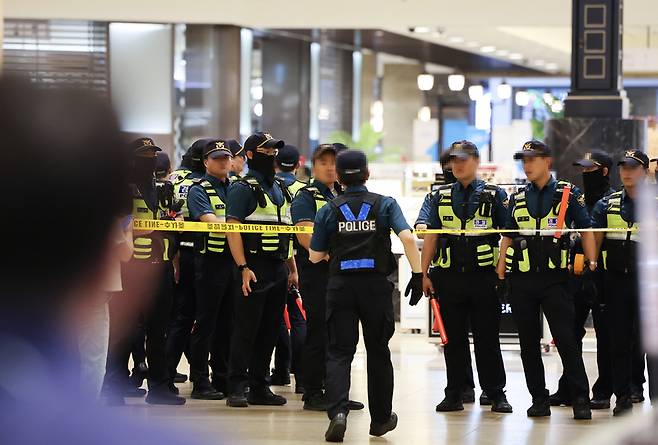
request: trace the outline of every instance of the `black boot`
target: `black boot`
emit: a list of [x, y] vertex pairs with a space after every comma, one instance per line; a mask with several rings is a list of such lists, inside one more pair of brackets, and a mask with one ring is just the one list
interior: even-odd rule
[[231, 407], [244, 408], [248, 407], [248, 403], [247, 398], [244, 392], [238, 392], [230, 394], [226, 401], [227, 406]]
[[217, 391], [208, 383], [205, 385], [199, 385], [195, 384], [191, 394], [191, 398], [201, 400], [220, 400], [224, 399], [224, 393]]
[[146, 403], [150, 404], [167, 405], [183, 405], [186, 403], [186, 399], [170, 392], [168, 388], [165, 389], [150, 390], [147, 395], [145, 399]]
[[513, 409], [507, 400], [504, 393], [500, 395], [491, 399], [491, 411], [499, 413], [512, 413]]
[[470, 387], [465, 387], [462, 393], [462, 403], [467, 404], [474, 403], [475, 401], [475, 393], [474, 389]]
[[327, 404], [326, 395], [320, 391], [315, 393], [310, 393], [305, 395], [305, 397], [303, 409], [313, 411], [327, 411]]
[[602, 410], [609, 409], [610, 407], [610, 398], [608, 398], [601, 396], [594, 396], [590, 401], [590, 408], [593, 410]]
[[365, 407], [363, 403], [357, 401], [349, 400], [348, 401], [347, 406], [350, 411], [354, 411], [363, 410]]
[[345, 413], [338, 413], [331, 421], [329, 426], [325, 434], [325, 440], [328, 442], [343, 442], [344, 437], [347, 425], [347, 417]]
[[187, 380], [187, 375], [180, 373], [176, 372], [175, 375], [174, 379], [174, 383], [185, 383]]
[[629, 397], [622, 397], [617, 400], [614, 410], [613, 408], [613, 416], [621, 416], [632, 412], [633, 407], [633, 403]]
[[482, 392], [482, 393], [479, 399], [479, 404], [482, 406], [488, 406], [492, 405], [492, 403], [490, 399], [488, 397], [485, 392]]
[[570, 398], [557, 391], [557, 392], [549, 396], [550, 404], [550, 406], [571, 406], [571, 402]]
[[573, 400], [573, 404], [572, 409], [573, 409], [574, 419], [579, 420], [591, 420], [592, 415], [591, 413], [590, 402], [588, 398], [582, 397], [578, 397]]
[[464, 410], [463, 402], [460, 397], [459, 399], [455, 398], [446, 396], [442, 402], [436, 406], [436, 412], [449, 412], [460, 411]]
[[250, 406], [251, 405], [280, 406], [284, 405], [288, 402], [284, 397], [275, 394], [271, 391], [269, 387], [264, 387], [262, 388], [251, 388], [251, 389], [247, 396], [247, 400]]
[[386, 423], [380, 424], [375, 422], [371, 422], [369, 434], [372, 436], [380, 437], [396, 428], [398, 422], [398, 418], [395, 412], [392, 412], [390, 418]]
[[533, 399], [533, 403], [531, 407], [527, 411], [527, 417], [546, 417], [551, 415], [550, 402], [549, 398], [545, 397], [538, 399]]

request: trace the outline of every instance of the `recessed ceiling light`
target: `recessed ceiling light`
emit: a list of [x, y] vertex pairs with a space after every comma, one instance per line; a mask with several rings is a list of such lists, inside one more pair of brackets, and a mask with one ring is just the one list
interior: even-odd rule
[[466, 42], [466, 46], [470, 48], [474, 48], [479, 46], [480, 44], [478, 42], [472, 41], [467, 43]]
[[496, 50], [495, 46], [482, 46], [480, 49], [481, 52], [486, 53], [491, 53], [495, 51], [497, 51]]
[[519, 53], [512, 53], [509, 55], [509, 59], [514, 60], [521, 60], [523, 59], [523, 55]]
[[557, 63], [547, 63], [545, 66], [546, 69], [549, 70], [553, 71], [558, 70], [559, 67]]
[[502, 49], [497, 51], [496, 50], [496, 55], [501, 56], [505, 56], [509, 54], [509, 51], [507, 50]]
[[459, 36], [453, 36], [449, 38], [449, 41], [453, 43], [460, 43], [464, 42], [464, 38]]
[[432, 31], [432, 30], [430, 27], [426, 26], [416, 26], [412, 28], [413, 32], [418, 33], [428, 33]]

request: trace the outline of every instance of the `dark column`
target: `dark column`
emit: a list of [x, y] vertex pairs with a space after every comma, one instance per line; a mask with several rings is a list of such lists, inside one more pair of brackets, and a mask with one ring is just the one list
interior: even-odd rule
[[[616, 159], [625, 150], [632, 148], [644, 149], [646, 144], [646, 121], [637, 119], [628, 119], [628, 100], [622, 86], [622, 0], [573, 0], [572, 59], [571, 91], [565, 102], [565, 119], [548, 120], [545, 127], [546, 141], [555, 151], [555, 169], [559, 177], [568, 179], [579, 185], [583, 185], [580, 170], [572, 166], [573, 162], [594, 148], [606, 150]], [[619, 174], [615, 170], [611, 175], [613, 185], [619, 186]]]
[[287, 143], [297, 146], [303, 152], [309, 142], [309, 104], [310, 82], [310, 44], [304, 41], [276, 36], [270, 36], [263, 39], [262, 54], [263, 102], [263, 126], [262, 130], [270, 132], [274, 137], [282, 139]]
[[241, 28], [234, 26], [214, 26], [212, 35], [213, 53], [212, 79], [211, 94], [214, 99], [212, 103], [213, 120], [210, 127], [217, 130], [213, 133], [219, 137], [239, 139], [240, 103], [240, 64], [241, 56], [240, 33]]

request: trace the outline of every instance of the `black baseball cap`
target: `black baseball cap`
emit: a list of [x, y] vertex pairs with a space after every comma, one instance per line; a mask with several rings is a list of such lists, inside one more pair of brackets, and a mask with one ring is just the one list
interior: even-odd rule
[[229, 139], [225, 141], [225, 142], [234, 157], [237, 156], [245, 157], [245, 153], [244, 148], [237, 140], [233, 139]]
[[649, 158], [644, 152], [638, 149], [632, 149], [626, 151], [621, 159], [618, 163], [618, 165], [623, 165], [636, 166], [640, 165], [644, 167], [644, 168], [648, 168], [650, 163]]
[[613, 160], [611, 156], [606, 152], [598, 149], [594, 149], [586, 153], [583, 159], [573, 163], [574, 166], [578, 166], [586, 168], [595, 167], [599, 167], [601, 168], [606, 167], [611, 170], [613, 164]]
[[142, 152], [151, 150], [156, 151], [162, 151], [160, 147], [157, 146], [152, 138], [148, 137], [142, 137], [138, 138], [131, 142], [130, 147], [132, 152], [135, 154]]
[[349, 148], [347, 146], [341, 143], [325, 143], [327, 144], [322, 144], [317, 147], [313, 152], [312, 161], [314, 161], [318, 159], [326, 153], [332, 153], [335, 155], [344, 150], [346, 150]]
[[297, 148], [291, 145], [284, 145], [278, 152], [275, 159], [278, 165], [287, 168], [294, 168], [298, 163], [300, 158], [300, 154]]
[[204, 147], [203, 152], [203, 159], [210, 157], [212, 159], [216, 159], [220, 157], [231, 157], [233, 156], [231, 151], [226, 144], [225, 140], [217, 139], [213, 139], [208, 141]]
[[336, 159], [336, 170], [339, 175], [343, 176], [347, 176], [361, 174], [365, 174], [368, 169], [367, 159], [365, 153], [359, 150], [349, 149], [351, 150], [344, 150], [338, 153]]
[[514, 159], [518, 160], [522, 159], [526, 157], [551, 157], [552, 155], [550, 148], [543, 142], [538, 140], [532, 140], [525, 143], [524, 144], [521, 151], [514, 153]]
[[476, 145], [472, 142], [465, 140], [457, 141], [452, 143], [450, 148], [449, 155], [450, 158], [456, 157], [462, 159], [466, 159], [469, 157], [479, 158], [479, 151]]
[[247, 138], [244, 145], [244, 149], [247, 151], [253, 151], [259, 148], [272, 148], [281, 149], [286, 144], [281, 140], [275, 139], [268, 133], [260, 132], [256, 132]]
[[155, 171], [155, 175], [160, 176], [165, 175], [169, 170], [171, 166], [170, 158], [166, 152], [161, 151], [156, 153]]
[[210, 138], [203, 138], [195, 141], [189, 148], [187, 154], [189, 154], [190, 158], [195, 161], [201, 161], [204, 155], [203, 153], [206, 146], [216, 139]]

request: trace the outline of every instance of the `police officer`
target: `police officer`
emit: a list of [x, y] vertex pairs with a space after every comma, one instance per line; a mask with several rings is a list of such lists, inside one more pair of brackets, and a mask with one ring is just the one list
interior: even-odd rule
[[[286, 306], [291, 329], [289, 333], [282, 314], [279, 338], [275, 349], [274, 369], [271, 378], [271, 384], [281, 386], [290, 384], [290, 373], [295, 374], [295, 393], [304, 394], [304, 388], [302, 382], [302, 350], [306, 336], [306, 322], [296, 302], [296, 293], [290, 291], [287, 296]], [[299, 167], [300, 154], [297, 148], [291, 145], [285, 145], [279, 151], [275, 159], [277, 172], [276, 177], [283, 181], [293, 199], [299, 190], [308, 184], [296, 179], [296, 172]], [[293, 239], [293, 249], [296, 253], [299, 247], [295, 239]]]
[[468, 331], [468, 320], [470, 319], [474, 337], [475, 353], [481, 386], [491, 402], [493, 412], [511, 413], [512, 409], [505, 396], [504, 389], [506, 380], [499, 340], [499, 329], [501, 310], [496, 290], [495, 260], [498, 255], [499, 235], [488, 233], [478, 234], [478, 230], [497, 229], [505, 225], [507, 196], [502, 189], [478, 179], [479, 155], [477, 147], [471, 141], [460, 141], [452, 144], [451, 156], [453, 172], [458, 181], [454, 184], [441, 186], [431, 201], [429, 225], [434, 229], [470, 230], [470, 233], [447, 235], [426, 234], [424, 242], [422, 260], [423, 271], [428, 271], [431, 261], [436, 258], [432, 275], [424, 274], [423, 285], [426, 295], [432, 296], [436, 293], [440, 301], [449, 342], [445, 347], [445, 356], [448, 380], [444, 400], [436, 407], [437, 411], [456, 411], [463, 410], [462, 398], [465, 381], [467, 357], [470, 353], [468, 337], [463, 334]]
[[[189, 347], [189, 341], [195, 317], [195, 296], [194, 247], [195, 235], [191, 232], [181, 232], [178, 237], [179, 253], [174, 259], [176, 283], [175, 288], [174, 308], [167, 338], [167, 354], [168, 366], [171, 378], [170, 387], [173, 391], [177, 391], [173, 381], [181, 383], [186, 380], [186, 376], [177, 372], [177, 367], [184, 351], [190, 360]], [[183, 219], [187, 221], [191, 220], [187, 204], [188, 193], [195, 179], [202, 177], [205, 172], [202, 156], [203, 148], [210, 139], [201, 139], [194, 142], [183, 155], [180, 167], [169, 176], [174, 188], [175, 198], [183, 202], [181, 212]]]
[[[453, 146], [443, 152], [440, 157], [440, 162], [442, 169], [442, 173], [438, 174], [430, 192], [426, 195], [424, 199], [416, 221], [414, 225], [414, 229], [419, 230], [428, 229], [430, 214], [430, 204], [436, 192], [441, 185], [448, 185], [456, 182], [451, 165], [450, 153]], [[462, 403], [474, 403], [475, 399], [473, 371], [470, 351], [468, 326], [467, 325], [464, 333], [465, 355], [466, 359], [465, 368], [465, 385], [462, 394]], [[488, 399], [485, 392], [482, 392], [479, 401], [480, 405], [490, 405], [491, 403]], [[419, 239], [424, 239], [424, 234], [417, 234]]]
[[[523, 168], [530, 183], [511, 196], [506, 229], [519, 230], [518, 234], [505, 233], [501, 242], [500, 259], [497, 267], [499, 278], [504, 280], [506, 268], [511, 271], [510, 283], [511, 291], [510, 299], [512, 310], [518, 329], [522, 361], [527, 385], [533, 402], [526, 414], [530, 417], [551, 416], [549, 394], [546, 387], [540, 348], [542, 334], [540, 312], [546, 317], [556, 344], [572, 394], [572, 406], [575, 419], [592, 419], [589, 404], [589, 386], [582, 357], [573, 332], [574, 320], [574, 306], [567, 289], [569, 236], [563, 233], [558, 239], [554, 236], [560, 220], [564, 215], [565, 227], [590, 228], [590, 222], [582, 193], [568, 182], [555, 180], [550, 173], [552, 160], [550, 148], [541, 141], [532, 140], [524, 144], [522, 151], [516, 153], [514, 157], [523, 161]], [[590, 271], [596, 271], [596, 250], [592, 233], [586, 232], [581, 234], [583, 247]], [[563, 196], [568, 196], [567, 208], [563, 209], [561, 203]], [[571, 187], [569, 195], [565, 191], [566, 187]]]
[[[304, 307], [307, 319], [307, 333], [302, 355], [303, 359], [304, 409], [314, 411], [327, 411], [327, 403], [324, 385], [326, 372], [327, 350], [326, 297], [329, 270], [329, 263], [324, 261], [314, 264], [309, 261], [308, 252], [312, 235], [305, 233], [296, 234], [298, 245], [296, 259]], [[312, 227], [318, 210], [325, 206], [331, 200], [342, 193], [342, 188], [337, 182], [335, 163], [337, 153], [348, 148], [339, 142], [332, 144], [323, 144], [317, 147], [312, 156], [313, 182], [298, 192], [291, 205], [291, 214], [293, 222], [296, 226]], [[350, 400], [347, 408], [351, 410], [359, 410], [365, 408], [362, 403]]]
[[[195, 251], [195, 287], [196, 291], [195, 314], [195, 327], [191, 336], [190, 346], [191, 358], [190, 369], [193, 386], [191, 397], [196, 399], [215, 400], [223, 400], [227, 385], [229, 352], [232, 327], [233, 303], [235, 287], [235, 266], [230, 255], [225, 233], [209, 232], [197, 237]], [[226, 223], [226, 206], [229, 183], [228, 176], [231, 163], [232, 153], [223, 139], [207, 140], [203, 149], [203, 161], [207, 172], [201, 179], [195, 179], [188, 195], [188, 206], [191, 218], [197, 221], [212, 223]], [[208, 368], [209, 353], [212, 357], [213, 381], [211, 385]]]
[[243, 176], [246, 162], [246, 157], [244, 148], [236, 139], [230, 139], [225, 142], [230, 149], [233, 156], [231, 162], [231, 168], [229, 176], [232, 178], [236, 178], [238, 179]]
[[[612, 359], [610, 349], [610, 334], [608, 324], [604, 314], [605, 302], [603, 295], [604, 287], [602, 282], [602, 264], [600, 256], [598, 262], [598, 269], [594, 276], [596, 283], [596, 293], [592, 295], [591, 289], [584, 287], [585, 282], [572, 268], [569, 281], [569, 292], [573, 296], [575, 308], [575, 319], [574, 331], [579, 348], [582, 352], [582, 340], [586, 333], [585, 324], [591, 310], [597, 341], [597, 359], [598, 377], [592, 388], [592, 398], [589, 405], [593, 409], [608, 409], [610, 405], [610, 398], [613, 392], [612, 383]], [[615, 191], [610, 188], [610, 175], [613, 165], [612, 157], [602, 150], [593, 150], [585, 154], [584, 158], [572, 164], [581, 168], [583, 180], [586, 205], [589, 215], [597, 201]], [[558, 390], [550, 396], [551, 406], [571, 405], [571, 399], [566, 376], [560, 378]], [[571, 250], [572, 266], [576, 255], [582, 255], [583, 251], [580, 238], [576, 238], [574, 246]]]
[[[230, 250], [241, 276], [241, 292], [235, 299], [235, 327], [231, 346], [228, 405], [232, 407], [245, 407], [249, 405], [283, 405], [287, 402], [284, 397], [273, 394], [268, 385], [269, 365], [278, 334], [287, 292], [291, 285], [298, 285], [296, 266], [290, 247], [291, 238], [289, 234], [268, 232], [260, 233], [234, 233], [227, 233]], [[232, 183], [228, 191], [227, 222], [278, 225], [291, 225], [289, 209], [291, 198], [283, 182], [275, 177], [274, 158], [284, 143], [267, 133], [258, 132], [250, 136], [245, 142], [244, 147], [247, 154], [249, 171], [247, 176]], [[248, 398], [245, 393], [248, 385], [249, 391]]]
[[371, 419], [370, 435], [382, 436], [397, 426], [397, 415], [392, 412], [393, 372], [388, 343], [395, 330], [392, 299], [393, 285], [386, 278], [396, 266], [391, 250], [390, 229], [399, 236], [412, 269], [412, 277], [405, 294], [412, 293], [411, 303], [416, 304], [422, 296], [422, 275], [420, 267], [420, 257], [415, 238], [397, 203], [391, 198], [368, 192], [365, 186], [369, 173], [365, 153], [355, 150], [345, 150], [337, 155], [336, 166], [339, 181], [346, 189], [344, 194], [336, 198], [317, 212], [310, 247], [310, 262], [317, 263], [329, 259], [329, 280], [327, 291], [328, 356], [327, 375], [328, 415], [331, 421], [324, 438], [330, 442], [342, 442], [347, 424], [351, 364], [359, 338], [359, 321], [361, 321], [367, 353], [368, 390]]
[[[112, 299], [116, 310], [121, 310], [121, 304], [128, 304], [127, 300], [134, 302], [141, 302], [142, 306], [124, 312], [120, 312], [110, 319], [119, 322], [123, 319], [127, 325], [137, 325], [136, 319], [141, 316], [144, 321], [146, 332], [146, 354], [149, 366], [147, 403], [180, 405], [185, 403], [185, 399], [172, 393], [168, 387], [170, 379], [166, 359], [166, 332], [171, 311], [173, 295], [173, 267], [171, 261], [171, 246], [170, 237], [156, 232], [134, 231], [134, 257], [122, 270], [122, 280], [124, 284], [124, 298]], [[134, 163], [131, 188], [133, 192], [133, 218], [138, 219], [162, 219], [170, 209], [162, 208], [161, 201], [158, 197], [154, 176], [156, 152], [161, 151], [151, 138], [143, 137], [134, 141], [131, 145]], [[120, 390], [126, 371], [130, 348], [124, 340], [118, 344], [112, 355], [108, 357], [106, 380], [110, 385]], [[144, 276], [151, 277], [158, 280], [154, 290], [142, 284]], [[118, 404], [122, 402], [120, 394], [113, 402]]]
[[[603, 246], [603, 266], [610, 327], [615, 329], [612, 341], [614, 392], [616, 396], [616, 404], [612, 414], [616, 416], [632, 411], [632, 394], [633, 345], [642, 350], [640, 341], [639, 296], [636, 257], [638, 233], [632, 230], [623, 231], [595, 233], [597, 248]], [[640, 188], [647, 178], [650, 159], [641, 150], [627, 150], [619, 163], [621, 181], [624, 189], [603, 198], [596, 204], [592, 213], [592, 223], [595, 228], [626, 229], [637, 229], [635, 203]]]

